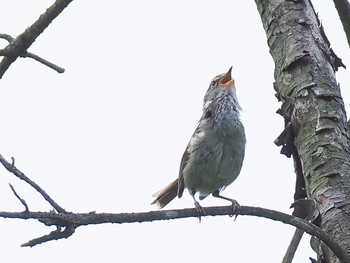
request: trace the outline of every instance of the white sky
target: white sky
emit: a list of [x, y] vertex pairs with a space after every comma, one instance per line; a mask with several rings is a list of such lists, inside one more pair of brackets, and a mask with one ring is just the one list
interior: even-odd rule
[[[273, 141], [283, 129], [283, 119], [275, 113], [279, 106], [272, 87], [274, 64], [268, 50], [265, 34], [254, 1], [153, 1], [74, 1], [35, 42], [29, 50], [65, 68], [65, 74], [59, 74], [29, 59], [21, 59], [12, 65], [0, 83], [0, 104], [1, 120], [0, 153], [10, 160], [11, 155], [16, 158], [16, 166], [41, 186], [65, 209], [76, 212], [115, 212], [150, 211], [158, 208], [150, 205], [151, 195], [177, 177], [180, 159], [201, 114], [202, 100], [212, 77], [226, 71], [232, 65], [248, 141], [244, 166], [239, 178], [224, 191], [224, 195], [235, 198], [243, 205], [259, 206], [289, 213], [294, 191], [294, 176], [292, 160], [280, 155]], [[240, 216], [234, 223], [231, 217], [203, 218], [200, 225], [196, 219], [189, 219], [137, 224], [107, 225], [80, 227], [70, 239], [51, 242], [32, 248], [21, 248], [20, 244], [54, 230], [34, 221], [0, 219], [2, 257], [17, 263], [28, 259], [32, 262], [115, 261], [122, 258], [126, 262], [212, 262], [280, 262], [294, 231], [292, 227], [260, 218]], [[3, 0], [1, 5], [0, 32], [16, 36], [35, 21], [54, 1]], [[11, 183], [33, 211], [51, 209], [38, 194], [0, 167], [0, 211], [22, 211], [23, 207], [13, 195], [7, 183]], [[346, 65], [350, 67], [349, 49], [332, 1], [312, 1], [320, 15], [333, 48]], [[294, 262], [308, 262], [308, 256], [315, 256], [309, 247], [309, 236], [305, 235]], [[341, 68], [336, 78], [341, 85], [346, 107], [349, 108], [349, 79]], [[187, 193], [182, 198], [174, 200], [167, 209], [193, 207], [192, 199]], [[224, 201], [208, 197], [202, 205], [228, 205]], [[0, 40], [1, 47], [6, 41]]]

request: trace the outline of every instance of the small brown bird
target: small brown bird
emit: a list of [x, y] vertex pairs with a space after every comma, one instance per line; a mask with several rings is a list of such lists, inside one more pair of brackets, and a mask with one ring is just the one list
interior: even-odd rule
[[178, 178], [172, 182], [162, 190], [153, 195], [157, 197], [152, 204], [157, 204], [161, 209], [177, 196], [181, 197], [186, 187], [194, 200], [195, 206], [200, 215], [205, 213], [203, 209], [195, 197], [196, 192], [199, 192], [199, 199], [201, 200], [211, 194], [215, 197], [221, 198], [232, 202], [233, 211], [239, 210], [240, 206], [237, 201], [220, 195], [220, 191], [233, 182], [240, 173], [245, 153], [245, 148], [246, 140], [244, 127], [240, 120], [240, 113], [241, 109], [236, 97], [236, 92], [234, 81], [231, 76], [232, 66], [228, 72], [217, 76], [213, 78], [207, 91], [204, 97], [203, 113], [198, 125], [183, 155], [181, 160]]

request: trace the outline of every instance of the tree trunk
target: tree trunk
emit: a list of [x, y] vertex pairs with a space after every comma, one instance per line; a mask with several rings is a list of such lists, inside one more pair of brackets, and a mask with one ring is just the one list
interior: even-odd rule
[[[297, 176], [296, 185], [295, 199], [307, 198], [315, 201], [315, 205], [318, 211], [318, 217], [315, 222], [325, 231], [334, 237], [337, 242], [350, 254], [350, 158], [349, 135], [346, 120], [346, 114], [339, 87], [336, 82], [335, 73], [339, 66], [344, 66], [341, 61], [333, 52], [316, 15], [310, 0], [289, 1], [277, 0], [255, 0], [262, 20], [271, 54], [275, 62], [275, 80], [274, 87], [277, 93], [276, 97], [283, 103], [278, 112], [285, 118], [285, 129], [275, 143], [283, 146], [281, 152], [288, 156], [293, 156]], [[340, 262], [332, 252], [323, 244], [314, 240], [312, 245], [318, 256], [318, 261], [327, 263]], [[305, 217], [304, 211], [295, 210], [294, 214], [300, 217]]]

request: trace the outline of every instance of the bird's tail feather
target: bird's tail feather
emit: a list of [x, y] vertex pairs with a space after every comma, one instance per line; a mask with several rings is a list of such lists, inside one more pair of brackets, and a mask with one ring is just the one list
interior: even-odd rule
[[167, 186], [161, 190], [151, 196], [153, 196], [157, 198], [150, 204], [156, 204], [161, 208], [165, 207], [165, 206], [177, 196], [178, 188], [178, 179], [176, 179]]

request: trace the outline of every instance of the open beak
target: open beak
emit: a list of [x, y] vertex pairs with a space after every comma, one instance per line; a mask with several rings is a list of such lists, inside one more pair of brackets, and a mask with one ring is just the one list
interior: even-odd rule
[[231, 87], [234, 85], [234, 81], [231, 76], [232, 66], [231, 66], [226, 74], [220, 79], [219, 84], [222, 87], [230, 88]]

